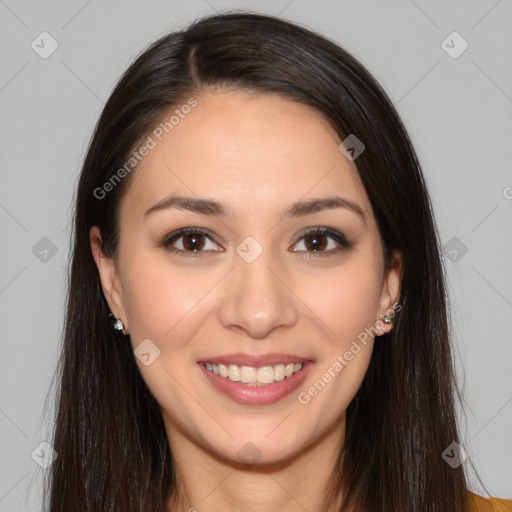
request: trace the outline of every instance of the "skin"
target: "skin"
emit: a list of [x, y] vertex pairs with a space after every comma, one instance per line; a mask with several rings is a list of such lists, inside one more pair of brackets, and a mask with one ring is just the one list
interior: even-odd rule
[[[142, 375], [161, 408], [180, 483], [178, 500], [168, 503], [170, 511], [236, 511], [334, 511], [334, 503], [324, 503], [325, 487], [345, 438], [345, 411], [363, 381], [376, 340], [371, 334], [356, 356], [306, 405], [298, 402], [298, 392], [309, 389], [366, 328], [373, 327], [383, 313], [391, 311], [399, 296], [402, 258], [394, 253], [392, 267], [385, 275], [383, 246], [369, 200], [353, 163], [337, 149], [341, 141], [324, 118], [313, 108], [272, 95], [254, 95], [216, 90], [202, 93], [195, 108], [141, 161], [120, 205], [120, 246], [117, 260], [106, 258], [101, 249], [101, 234], [96, 226], [90, 230], [91, 249], [100, 274], [104, 294], [114, 315], [122, 320], [134, 348], [148, 338], [161, 352], [148, 367], [136, 359]], [[197, 359], [240, 352], [249, 354], [284, 353], [306, 356], [317, 362], [300, 389], [274, 404], [259, 406], [238, 404], [216, 391], [198, 368]], [[163, 210], [144, 217], [144, 211], [171, 193], [217, 200], [228, 204], [233, 217], [220, 218], [176, 209]], [[323, 210], [303, 217], [280, 219], [281, 212], [294, 201], [336, 195], [355, 201], [364, 211], [366, 220], [345, 208]], [[175, 254], [160, 244], [167, 234], [188, 226], [206, 228], [214, 238], [205, 242], [199, 257]], [[340, 245], [328, 236], [321, 239], [329, 256], [314, 255], [312, 245], [300, 240], [305, 228], [329, 227], [344, 234], [352, 246], [336, 252]], [[263, 253], [249, 265], [234, 250], [249, 235], [263, 247]], [[244, 465], [236, 453], [250, 441], [261, 458], [252, 465]], [[190, 247], [190, 238], [175, 240], [175, 248]], [[389, 331], [393, 326], [384, 324], [379, 334]]]

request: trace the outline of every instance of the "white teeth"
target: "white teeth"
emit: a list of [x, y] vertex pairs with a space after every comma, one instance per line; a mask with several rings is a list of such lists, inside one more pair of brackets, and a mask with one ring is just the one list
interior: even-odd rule
[[218, 365], [219, 369], [219, 375], [223, 377], [227, 377], [228, 375], [228, 369], [225, 365], [221, 364]]
[[278, 364], [274, 366], [263, 366], [258, 368], [245, 366], [217, 364], [205, 363], [207, 370], [211, 371], [215, 374], [233, 381], [251, 385], [264, 385], [271, 384], [276, 381], [280, 381], [291, 376], [299, 371], [303, 369], [303, 363], [298, 363]]
[[283, 364], [279, 364], [274, 366], [274, 380], [276, 381], [280, 381], [284, 379], [285, 377], [285, 365]]
[[240, 369], [238, 366], [234, 365], [229, 365], [229, 369], [227, 377], [231, 380], [234, 381], [240, 381]]
[[253, 367], [241, 366], [240, 368], [240, 372], [241, 382], [247, 384], [252, 383], [252, 384], [256, 383], [257, 379], [257, 369]]
[[269, 384], [273, 382], [274, 380], [274, 368], [271, 366], [265, 366], [259, 368], [257, 374], [257, 382], [265, 384]]

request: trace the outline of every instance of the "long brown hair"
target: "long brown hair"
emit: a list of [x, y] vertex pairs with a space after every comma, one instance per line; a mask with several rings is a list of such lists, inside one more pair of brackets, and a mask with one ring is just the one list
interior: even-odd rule
[[123, 173], [123, 179], [102, 198], [97, 192], [130, 158], [131, 153], [171, 109], [210, 87], [275, 94], [313, 106], [330, 122], [342, 140], [352, 133], [365, 144], [365, 151], [356, 159], [357, 169], [370, 199], [386, 251], [386, 264], [393, 249], [403, 253], [404, 263], [399, 312], [393, 329], [375, 345], [367, 375], [346, 413], [346, 442], [326, 496], [344, 495], [343, 511], [461, 512], [468, 506], [464, 465], [453, 468], [442, 459], [442, 452], [453, 442], [460, 442], [454, 408], [457, 388], [450, 344], [450, 329], [443, 262], [429, 195], [416, 154], [393, 104], [369, 72], [341, 46], [291, 22], [260, 14], [233, 12], [201, 18], [185, 29], [163, 36], [138, 56], [118, 82], [104, 108], [89, 145], [77, 187], [63, 344], [56, 379], [59, 385], [52, 445], [59, 455], [47, 473], [45, 510], [52, 512], [161, 511], [176, 490], [176, 476], [159, 406], [140, 375], [130, 343], [113, 332], [107, 320], [109, 312], [90, 249], [89, 230], [94, 224], [100, 227], [106, 256], [117, 255], [119, 199], [136, 172]]

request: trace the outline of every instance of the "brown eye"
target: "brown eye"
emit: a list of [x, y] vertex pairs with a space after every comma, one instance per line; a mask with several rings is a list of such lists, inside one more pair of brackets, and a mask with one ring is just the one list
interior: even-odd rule
[[203, 253], [222, 250], [217, 248], [220, 247], [213, 241], [213, 237], [206, 231], [200, 228], [184, 228], [169, 235], [162, 241], [162, 245], [177, 254], [188, 255], [199, 255]]
[[200, 250], [205, 246], [204, 237], [202, 234], [187, 234], [182, 237], [183, 240], [182, 243], [185, 249], [192, 251], [196, 250]]
[[320, 251], [324, 250], [327, 245], [326, 236], [322, 234], [317, 234], [313, 235], [309, 235], [304, 238], [306, 248], [311, 251]]
[[338, 253], [343, 250], [351, 247], [351, 244], [348, 242], [343, 234], [328, 228], [317, 228], [306, 231], [299, 240], [296, 245], [303, 245], [303, 248], [294, 250], [294, 252], [304, 252], [310, 255], [321, 256], [326, 256]]

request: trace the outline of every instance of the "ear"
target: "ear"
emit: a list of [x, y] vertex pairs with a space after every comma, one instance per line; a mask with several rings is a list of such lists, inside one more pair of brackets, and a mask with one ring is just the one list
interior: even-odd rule
[[393, 323], [387, 324], [380, 319], [385, 315], [389, 315], [393, 318], [398, 305], [398, 301], [400, 296], [402, 276], [403, 274], [403, 254], [399, 251], [396, 250], [392, 252], [389, 268], [384, 278], [380, 303], [380, 313], [378, 317], [380, 321], [379, 324], [382, 324], [382, 329], [380, 329], [380, 335], [388, 333], [393, 327]]
[[106, 256], [103, 251], [103, 247], [100, 229], [96, 226], [92, 226], [89, 232], [90, 243], [93, 257], [98, 270], [103, 292], [110, 309], [116, 318], [122, 321], [125, 327], [124, 330], [128, 334], [128, 329], [126, 311], [124, 303], [118, 268], [115, 261], [111, 258]]

